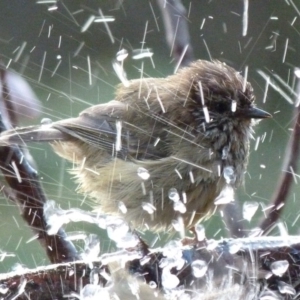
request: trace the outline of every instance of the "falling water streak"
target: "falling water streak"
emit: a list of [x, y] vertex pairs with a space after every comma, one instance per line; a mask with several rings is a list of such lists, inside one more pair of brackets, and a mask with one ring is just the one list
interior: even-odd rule
[[115, 71], [118, 77], [125, 87], [129, 86], [129, 82], [126, 77], [126, 74], [123, 69], [122, 66], [119, 62], [115, 61], [113, 63], [114, 72]]
[[188, 44], [187, 44], [182, 52], [182, 53], [175, 68], [174, 73], [177, 73], [178, 70], [185, 55], [189, 46]]
[[180, 161], [187, 164], [195, 167], [206, 171], [212, 173], [212, 171], [199, 165], [193, 163], [183, 159], [178, 158], [174, 156], [171, 156], [171, 158], [176, 159], [174, 160]]
[[[140, 75], [140, 82], [139, 86], [138, 99], [140, 99], [142, 87], [143, 80], [144, 68], [144, 63], [143, 60], [141, 64]], [[150, 94], [149, 95], [150, 97]]]
[[163, 113], [165, 113], [166, 112], [162, 102], [159, 95], [159, 94], [156, 86], [155, 88], [157, 97], [157, 101], [158, 101], [161, 107]]
[[47, 52], [45, 50], [43, 57], [40, 71], [38, 79], [38, 82], [40, 82], [42, 75], [44, 67], [45, 59], [46, 61], [46, 56]]
[[[107, 22], [104, 22], [104, 25], [108, 34], [109, 37], [113, 45], [115, 42], [115, 40], [109, 27]], [[99, 9], [99, 13], [100, 15], [103, 19], [105, 18], [103, 14], [101, 9]]]
[[190, 92], [194, 84], [193, 80], [191, 80], [191, 81], [188, 93], [186, 95], [185, 102], [184, 100], [183, 107], [185, 107], [186, 103], [189, 98]]
[[159, 23], [158, 25], [157, 19], [155, 15], [155, 13], [152, 6], [151, 2], [149, 2], [150, 8], [153, 15], [154, 19], [157, 29], [158, 32], [160, 32]]
[[43, 20], [43, 23], [41, 27], [40, 31], [38, 35], [38, 37], [40, 37], [42, 33], [46, 20]]
[[91, 15], [88, 19], [84, 24], [81, 29], [81, 33], [82, 33], [86, 32], [91, 25], [94, 21], [95, 17], [94, 15]]
[[297, 178], [293, 168], [294, 167], [290, 166], [290, 171], [293, 177], [293, 179], [296, 185], [297, 184], [298, 184]]
[[48, 9], [48, 11], [53, 11], [58, 9], [58, 6], [56, 5], [52, 5], [54, 6], [49, 6]]
[[270, 77], [267, 77], [266, 82], [266, 83], [263, 99], [263, 103], [266, 103], [266, 100], [269, 86], [270, 82]]
[[48, 28], [48, 40], [50, 38], [52, 29], [53, 27], [50, 25]]
[[122, 148], [121, 134], [122, 132], [122, 123], [119, 119], [117, 122], [116, 120], [116, 143], [115, 147], [116, 151], [120, 151]]
[[60, 3], [64, 8], [67, 12], [73, 21], [76, 25], [77, 26], [79, 27], [80, 26], [79, 24], [73, 15], [65, 4], [64, 1], [60, 1]]
[[210, 52], [207, 44], [205, 40], [206, 39], [203, 39], [203, 43], [204, 43], [206, 49], [209, 56], [210, 61], [212, 61], [213, 60]]
[[256, 142], [254, 149], [254, 151], [257, 151], [260, 141], [260, 137], [257, 137]]
[[56, 66], [51, 75], [51, 77], [53, 77], [58, 69], [62, 61], [63, 60], [59, 60]]
[[59, 38], [58, 47], [60, 50], [62, 40], [62, 36], [60, 34]]
[[205, 17], [202, 21], [202, 22], [200, 26], [200, 30], [202, 30], [204, 26], [206, 19]]
[[[23, 240], [23, 236], [22, 236], [19, 241], [16, 247], [15, 246], [15, 251], [17, 251], [21, 244]], [[14, 299], [16, 299], [15, 297]]]
[[207, 106], [203, 106], [203, 111], [206, 123], [209, 123], [210, 121], [210, 117], [209, 112]]
[[289, 0], [295, 10], [300, 17], [300, 11], [299, 10], [294, 3], [293, 0]]
[[142, 44], [141, 51], [143, 51], [145, 43], [147, 32], [148, 25], [148, 21], [146, 21], [145, 28], [142, 41], [141, 44]]
[[247, 35], [248, 25], [248, 14], [249, 2], [248, 0], [244, 0], [244, 4], [243, 19], [243, 31], [242, 35], [245, 36]]
[[288, 37], [286, 40], [284, 52], [283, 57], [282, 63], [284, 63], [286, 58], [287, 50], [289, 41]]
[[89, 80], [89, 85], [92, 85], [92, 79], [91, 66], [90, 57], [88, 54], [87, 59], [88, 68]]
[[244, 80], [243, 83], [243, 92], [247, 91], [246, 90], [247, 83], [248, 71], [248, 66], [245, 66]]
[[291, 104], [294, 104], [292, 99], [281, 89], [274, 83], [270, 80], [269, 76], [264, 73], [263, 71], [259, 70], [258, 69], [258, 74], [262, 76], [265, 80], [268, 80], [269, 77], [269, 85], [275, 89], [275, 91], [277, 91], [285, 100]]
[[12, 61], [12, 59], [9, 59], [9, 60], [5, 68], [8, 69]]
[[22, 54], [27, 44], [28, 43], [24, 41], [21, 46], [19, 50], [16, 55], [16, 58], [15, 56], [14, 62], [17, 62]]
[[205, 104], [204, 101], [204, 97], [202, 85], [201, 81], [198, 82], [199, 87], [200, 95], [202, 106], [206, 105]]
[[175, 171], [179, 178], [182, 179], [182, 176], [179, 171], [175, 168]]
[[81, 42], [78, 47], [75, 51], [74, 53], [74, 57], [76, 57], [80, 52], [85, 44], [85, 42]]
[[13, 162], [11, 163], [16, 176], [19, 183], [23, 182], [22, 181], [22, 179], [18, 169], [16, 165], [15, 161], [11, 161]]
[[290, 93], [294, 96], [297, 96], [297, 94], [292, 87], [289, 86], [278, 74], [274, 74], [274, 78], [278, 80], [280, 84], [281, 83], [284, 87], [286, 87]]
[[150, 58], [152, 57], [154, 53], [153, 53], [152, 49], [148, 48], [144, 48], [146, 49], [134, 49], [132, 52], [133, 56], [132, 54], [132, 59], [137, 60], [142, 59], [147, 57]]
[[178, 27], [180, 19], [180, 16], [178, 16], [177, 22], [174, 34], [171, 48], [170, 55], [171, 57], [173, 53], [173, 52], [176, 39], [177, 31], [178, 31]]

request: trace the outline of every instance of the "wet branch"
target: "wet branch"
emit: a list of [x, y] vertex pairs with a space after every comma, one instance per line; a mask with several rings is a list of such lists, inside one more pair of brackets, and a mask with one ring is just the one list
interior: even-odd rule
[[[0, 147], [0, 168], [9, 187], [5, 187], [5, 194], [22, 209], [22, 217], [26, 222], [38, 236], [38, 240], [44, 248], [50, 261], [54, 263], [69, 261], [80, 259], [73, 244], [65, 239], [66, 235], [62, 229], [55, 235], [48, 235], [46, 231], [47, 224], [44, 219], [43, 210], [43, 206], [47, 199], [39, 180], [36, 170], [29, 164], [27, 157], [19, 147], [15, 146]], [[9, 98], [10, 94], [5, 79], [5, 70], [1, 69], [2, 89], [2, 110], [6, 108], [7, 114], [1, 114], [0, 123], [0, 133], [11, 127], [9, 117], [12, 116], [15, 123], [16, 121], [14, 112], [11, 106], [6, 105], [11, 102]]]
[[[223, 279], [227, 278], [232, 285], [237, 284], [241, 285], [245, 294], [252, 288], [258, 295], [262, 288], [278, 292], [278, 281], [291, 287], [290, 294], [294, 295], [300, 292], [299, 269], [300, 236], [287, 236], [283, 237], [267, 237], [235, 239], [226, 239], [221, 241], [211, 240], [204, 241], [208, 247], [202, 247], [201, 242], [197, 242], [192, 246], [179, 249], [185, 262], [181, 269], [172, 268], [171, 273], [177, 276], [179, 280], [178, 286], [184, 286], [188, 291], [196, 287], [198, 293], [207, 290], [207, 280], [211, 280], [204, 276], [194, 276], [193, 263], [200, 260], [207, 266], [207, 273], [215, 274], [213, 279], [217, 289], [222, 289]], [[69, 295], [79, 294], [84, 286], [91, 283], [91, 277], [102, 287], [111, 287], [110, 293], [114, 293], [120, 283], [118, 267], [111, 273], [106, 265], [107, 255], [103, 254], [97, 261], [88, 263], [80, 261], [65, 264], [53, 265], [25, 271], [21, 274], [9, 273], [0, 276], [0, 286], [7, 289], [6, 295], [15, 295], [23, 281], [24, 287], [24, 293], [17, 299], [26, 299], [26, 295], [30, 294], [30, 299], [61, 299]], [[122, 288], [118, 296], [122, 297], [126, 280], [130, 283], [130, 277], [138, 278], [141, 286], [142, 282], [155, 284], [159, 289], [163, 287], [162, 277], [163, 269], [161, 265], [164, 258], [161, 250], [148, 252], [142, 259], [135, 259], [128, 261], [125, 267], [127, 273], [122, 273]], [[128, 254], [136, 252], [137, 249], [120, 250]], [[127, 299], [136, 299], [133, 293]], [[273, 262], [281, 264], [277, 269]], [[113, 263], [118, 265], [117, 260]], [[114, 253], [109, 254], [113, 257]]]

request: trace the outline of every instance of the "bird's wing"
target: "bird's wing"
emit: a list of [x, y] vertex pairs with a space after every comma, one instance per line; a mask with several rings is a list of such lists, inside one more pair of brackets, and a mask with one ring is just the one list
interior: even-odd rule
[[109, 153], [114, 153], [117, 149], [118, 157], [126, 159], [131, 157], [135, 159], [158, 159], [169, 155], [168, 146], [166, 139], [166, 131], [162, 130], [162, 126], [154, 115], [149, 112], [145, 113], [122, 102], [113, 100], [106, 104], [96, 105], [85, 110], [76, 118], [72, 118], [47, 124], [14, 129], [4, 132], [0, 136], [0, 145], [15, 144], [24, 144], [28, 142], [39, 141], [47, 142], [56, 141], [66, 141], [74, 139], [78, 139], [86, 143]]

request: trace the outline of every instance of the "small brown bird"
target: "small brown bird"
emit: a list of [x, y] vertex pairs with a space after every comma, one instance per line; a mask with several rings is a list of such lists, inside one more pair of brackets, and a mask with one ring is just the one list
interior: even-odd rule
[[269, 118], [270, 114], [255, 107], [252, 87], [236, 70], [218, 61], [211, 62], [199, 60], [175, 74], [165, 78], [145, 78], [130, 81], [128, 86], [118, 85], [115, 99], [107, 103], [93, 106], [85, 110], [77, 117], [37, 126], [16, 129], [5, 132], [1, 135], [0, 144], [21, 144], [31, 141], [49, 141], [57, 153], [78, 166], [71, 172], [76, 175], [81, 191], [88, 194], [95, 199], [96, 208], [107, 214], [120, 214], [135, 227], [147, 226], [153, 230], [164, 230], [180, 217], [186, 227], [190, 227], [211, 213], [221, 192], [229, 188], [234, 189], [242, 182], [247, 163], [249, 151], [249, 141], [252, 131], [253, 119]]

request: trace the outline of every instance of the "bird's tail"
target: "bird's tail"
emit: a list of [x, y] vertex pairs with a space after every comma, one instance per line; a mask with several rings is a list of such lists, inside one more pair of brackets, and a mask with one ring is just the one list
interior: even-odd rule
[[14, 144], [17, 145], [24, 145], [29, 142], [46, 142], [57, 141], [66, 139], [66, 134], [57, 129], [54, 128], [49, 125], [39, 125], [37, 126], [32, 126], [20, 128], [16, 128], [5, 131], [0, 134], [0, 146], [6, 146]]

